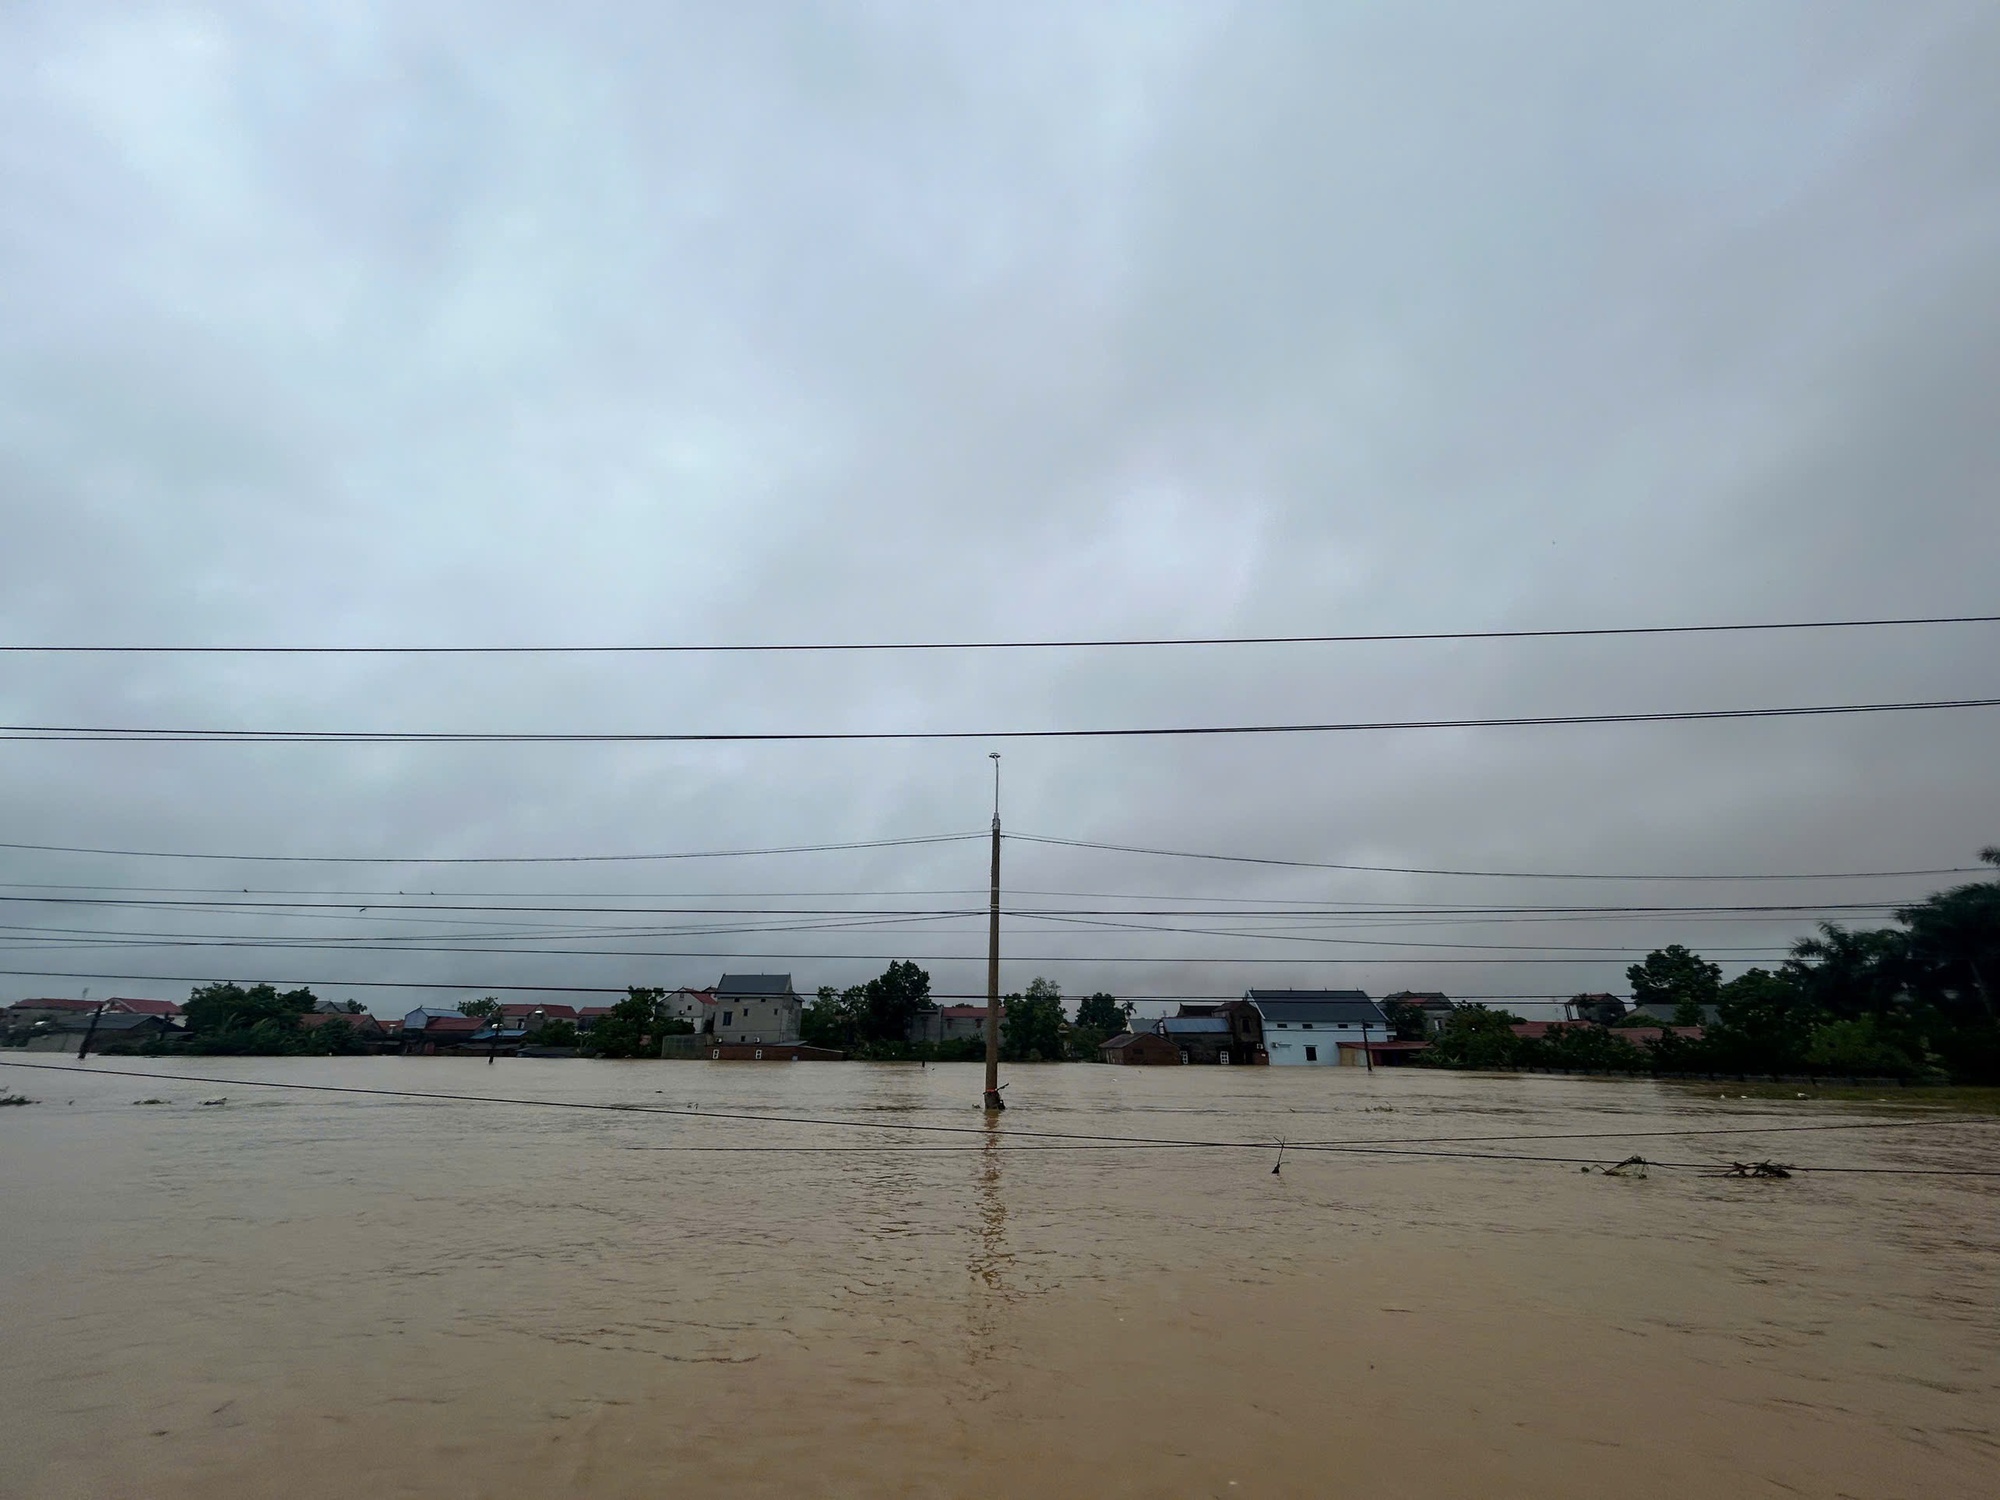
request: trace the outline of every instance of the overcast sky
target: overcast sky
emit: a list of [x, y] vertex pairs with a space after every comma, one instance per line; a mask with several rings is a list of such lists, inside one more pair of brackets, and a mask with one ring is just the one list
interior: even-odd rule
[[[0, 9], [0, 640], [52, 644], [484, 644], [823, 641], [1488, 629], [1972, 613], [2000, 610], [2000, 8], [1967, 3], [1206, 5], [122, 4], [68, 0]], [[992, 748], [1004, 748], [1006, 826], [1066, 838], [1310, 861], [1562, 873], [1824, 872], [1966, 866], [1999, 835], [1994, 709], [1793, 721], [1178, 740], [677, 746], [0, 745], [0, 840], [127, 849], [369, 857], [662, 853], [983, 831]], [[6, 724], [514, 731], [988, 729], [1461, 717], [1997, 696], [2000, 626], [1787, 635], [928, 655], [484, 658], [0, 658]], [[168, 977], [302, 980], [386, 1012], [511, 984], [706, 983], [727, 967], [847, 984], [909, 954], [950, 994], [984, 988], [982, 918], [796, 934], [667, 935], [699, 917], [395, 912], [393, 895], [365, 912], [296, 916], [7, 901], [0, 966], [0, 993], [185, 995]], [[1480, 923], [1411, 917], [1285, 919], [1286, 939], [1010, 920], [1004, 983], [1179, 997], [1284, 983], [1513, 996], [1624, 988], [1625, 950], [1687, 940], [1737, 970], [1809, 927], [1810, 916]], [[438, 868], [233, 864], [0, 852], [1, 895], [64, 895], [44, 885], [687, 895], [683, 905], [945, 909], [982, 903], [986, 846], [969, 843], [660, 864]], [[1946, 878], [1717, 885], [1337, 874], [1011, 845], [1006, 875], [1020, 905], [1162, 907], [1889, 902]], [[328, 941], [335, 949], [185, 946], [193, 940]], [[460, 989], [345, 989], [337, 980], [409, 980]]]

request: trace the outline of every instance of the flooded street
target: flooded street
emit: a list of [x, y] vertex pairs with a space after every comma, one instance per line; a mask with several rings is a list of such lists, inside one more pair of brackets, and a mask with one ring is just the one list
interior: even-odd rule
[[[20, 1497], [871, 1495], [1992, 1496], [2000, 1478], [2000, 1178], [1864, 1174], [1733, 1181], [1682, 1169], [1609, 1179], [1566, 1161], [1456, 1160], [1457, 1153], [1894, 1167], [1994, 1167], [2000, 1120], [1972, 1115], [1890, 1130], [1647, 1139], [1644, 1131], [1939, 1117], [1918, 1090], [1874, 1101], [1745, 1099], [1641, 1081], [1308, 1069], [1014, 1068], [999, 1135], [983, 1134], [974, 1067], [245, 1059], [168, 1063], [112, 1058], [82, 1074], [0, 1069], [0, 1085], [43, 1102], [0, 1112], [0, 1493]], [[251, 1079], [636, 1106], [678, 1115], [256, 1089]], [[1256, 1143], [1255, 1149], [1114, 1148], [1061, 1135]], [[1368, 1140], [1432, 1156], [1312, 1151], [1301, 1144]]]

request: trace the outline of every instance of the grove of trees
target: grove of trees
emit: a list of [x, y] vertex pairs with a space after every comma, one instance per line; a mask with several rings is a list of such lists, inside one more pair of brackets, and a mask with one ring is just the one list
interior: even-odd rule
[[[2000, 1013], [1994, 990], [2000, 979], [2000, 879], [1953, 887], [1894, 913], [1898, 926], [1856, 931], [1829, 922], [1793, 945], [1791, 956], [1775, 971], [1756, 967], [1724, 983], [1719, 968], [1677, 944], [1655, 951], [1627, 970], [1635, 1001], [1673, 1005], [1675, 1025], [1701, 1025], [1704, 1005], [1717, 1007], [1698, 1040], [1669, 1031], [1648, 1046], [1635, 1045], [1617, 1029], [1565, 1026], [1537, 1039], [1517, 1037], [1510, 1028], [1520, 1018], [1475, 1006], [1460, 1006], [1422, 1059], [1431, 1065], [1476, 1068], [1536, 1066], [1647, 1070], [1664, 1073], [1797, 1074], [1933, 1077], [1974, 1084], [2000, 1084]], [[1986, 849], [1981, 859], [2000, 867], [2000, 849]]]

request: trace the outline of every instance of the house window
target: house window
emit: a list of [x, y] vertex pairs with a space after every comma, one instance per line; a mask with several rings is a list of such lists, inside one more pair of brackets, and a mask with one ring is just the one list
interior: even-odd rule
[[1302, 1029], [1314, 1029], [1314, 1023], [1302, 1023]]
[[722, 1018], [722, 1025], [727, 1026], [732, 1025], [733, 1012], [725, 1011]]
[[1276, 1023], [1278, 1029], [1287, 1029], [1289, 1023]]
[[1317, 1050], [1315, 1046], [1305, 1046], [1305, 1058], [1309, 1062], [1313, 1062], [1317, 1060]]

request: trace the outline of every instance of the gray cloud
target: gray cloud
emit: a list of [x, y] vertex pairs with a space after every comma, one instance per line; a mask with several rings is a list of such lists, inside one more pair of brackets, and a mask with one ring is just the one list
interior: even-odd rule
[[[2000, 24], [1985, 5], [1297, 7], [393, 7], [312, 18], [287, 7], [20, 7], [0, 20], [0, 635], [14, 642], [484, 642], [844, 639], [1467, 628], [1988, 611], [1999, 566], [2000, 376]], [[401, 659], [9, 658], [0, 664], [5, 722], [546, 730], [1077, 726], [1710, 707], [1994, 693], [1990, 627], [1815, 636], [956, 656]], [[1376, 864], [1644, 872], [1957, 866], [1991, 840], [1991, 713], [1848, 720], [1295, 739], [1030, 743], [1007, 749], [1009, 825], [1113, 842]], [[0, 801], [10, 841], [284, 853], [515, 854], [735, 848], [981, 828], [989, 769], [979, 745], [307, 748], [13, 745]], [[1778, 949], [1804, 918], [1762, 921], [1445, 924], [1309, 934], [1472, 946], [1350, 962], [1325, 945], [1016, 925], [1008, 944], [1073, 990], [1221, 994], [1273, 976], [1494, 995], [1619, 986], [1624, 960], [1445, 964], [1488, 945], [1703, 944], [1734, 965]], [[0, 880], [628, 893], [978, 889], [984, 851], [970, 844], [708, 864], [405, 872], [167, 864], [6, 853]], [[99, 972], [596, 984], [711, 979], [724, 960], [76, 947], [16, 931], [7, 965]], [[1689, 888], [1310, 874], [1014, 846], [1009, 875], [1031, 890], [1439, 903], [1687, 899]], [[609, 947], [936, 955], [940, 989], [981, 984], [977, 920], [924, 930], [613, 941]], [[392, 926], [19, 905], [13, 925], [383, 936]], [[1787, 899], [1890, 899], [1925, 883], [1787, 887]], [[1169, 955], [1310, 956], [1323, 967], [1186, 966]], [[797, 958], [802, 981], [849, 982], [867, 962]], [[87, 983], [13, 975], [0, 993]]]

